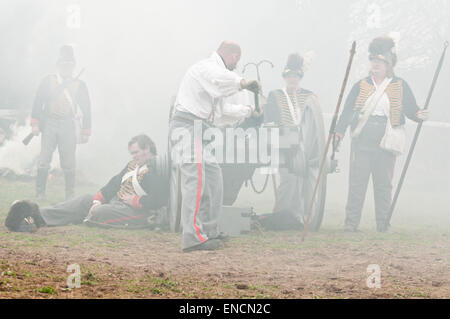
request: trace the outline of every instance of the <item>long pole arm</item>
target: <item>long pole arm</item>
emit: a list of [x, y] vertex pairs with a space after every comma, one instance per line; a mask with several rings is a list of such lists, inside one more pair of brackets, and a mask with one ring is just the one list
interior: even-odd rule
[[[422, 128], [423, 122], [419, 122], [417, 126], [415, 134], [411, 145], [409, 150], [408, 155], [401, 174], [389, 212], [387, 219], [386, 225], [389, 225], [392, 217], [393, 212], [395, 208], [406, 174], [417, 142]], [[444, 49], [442, 53], [441, 57], [434, 75], [432, 82], [426, 101], [424, 108], [425, 110], [429, 108], [429, 104], [435, 87], [441, 70], [442, 68], [445, 56], [449, 43], [447, 40], [444, 45]]]
[[350, 52], [350, 56], [345, 75], [342, 85], [340, 93], [335, 111], [330, 128], [329, 133], [328, 139], [323, 154], [316, 183], [314, 189], [310, 203], [309, 208], [301, 238], [302, 242], [303, 242], [308, 230], [308, 227], [316, 196], [321, 180], [324, 168], [329, 147], [333, 138], [334, 133], [343, 97], [348, 80], [349, 75], [353, 61], [354, 56], [356, 52], [356, 42], [354, 41]]

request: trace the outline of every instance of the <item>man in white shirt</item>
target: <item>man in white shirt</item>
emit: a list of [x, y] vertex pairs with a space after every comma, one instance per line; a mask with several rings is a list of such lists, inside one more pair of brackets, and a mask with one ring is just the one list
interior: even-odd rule
[[218, 232], [217, 221], [222, 208], [223, 194], [223, 180], [220, 166], [214, 158], [204, 158], [202, 152], [204, 142], [201, 137], [194, 134], [194, 125], [199, 124], [204, 127], [211, 127], [214, 123], [215, 115], [221, 112], [225, 97], [235, 94], [244, 88], [258, 93], [259, 85], [258, 81], [248, 81], [233, 72], [241, 56], [241, 49], [237, 43], [230, 41], [224, 41], [210, 57], [195, 64], [188, 69], [181, 83], [175, 104], [175, 112], [172, 118], [169, 132], [171, 147], [176, 148], [181, 147], [177, 136], [186, 135], [190, 137], [188, 146], [193, 156], [188, 159], [184, 157], [175, 164], [180, 166], [182, 199], [181, 216], [183, 229], [182, 248], [185, 253], [196, 250], [214, 250], [221, 247], [221, 239]]

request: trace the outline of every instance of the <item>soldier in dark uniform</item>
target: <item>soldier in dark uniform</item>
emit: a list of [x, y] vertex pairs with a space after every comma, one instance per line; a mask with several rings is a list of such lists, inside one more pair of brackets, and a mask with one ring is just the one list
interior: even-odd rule
[[57, 64], [57, 73], [44, 77], [38, 89], [32, 111], [31, 121], [32, 131], [36, 136], [42, 133], [41, 148], [38, 164], [36, 183], [36, 191], [38, 199], [44, 199], [47, 179], [51, 161], [54, 152], [58, 146], [61, 167], [64, 173], [66, 199], [71, 199], [74, 195], [76, 160], [76, 143], [87, 143], [91, 132], [91, 104], [86, 84], [81, 80], [72, 78], [75, 65], [75, 58], [72, 46], [63, 46], [60, 51], [60, 55]]
[[[304, 74], [304, 59], [298, 54], [290, 54], [282, 75], [286, 83], [285, 88], [275, 90], [270, 92], [264, 109], [265, 115], [265, 122], [275, 124], [279, 126], [296, 126], [300, 132], [299, 138], [301, 146], [294, 161], [299, 163], [298, 168], [308, 164], [313, 156], [322, 150], [317, 149], [317, 138], [324, 138], [323, 133], [324, 131], [321, 112], [318, 100], [314, 93], [301, 87], [300, 83]], [[290, 229], [302, 229], [306, 206], [308, 206], [305, 181], [306, 172], [302, 172], [303, 176], [291, 172], [286, 168], [279, 168], [280, 184], [277, 190], [277, 200], [272, 214], [267, 215], [259, 221], [265, 228], [277, 230]]]
[[[394, 70], [397, 60], [394, 41], [388, 37], [380, 37], [373, 40], [369, 47], [371, 66], [370, 75], [355, 84], [348, 96], [342, 113], [338, 121], [335, 132], [336, 147], [342, 139], [348, 126], [351, 126], [351, 132], [352, 142], [351, 147], [349, 188], [346, 208], [345, 231], [356, 231], [359, 225], [369, 178], [372, 174], [375, 202], [375, 207], [377, 231], [386, 232], [389, 227], [387, 219], [391, 203], [392, 180], [396, 156], [403, 152], [404, 145], [398, 145], [394, 148], [387, 148], [385, 141], [392, 136], [393, 129], [401, 135], [405, 121], [405, 116], [416, 122], [428, 120], [428, 111], [420, 109], [417, 105], [415, 97], [406, 81], [394, 75]], [[397, 143], [404, 144], [404, 138], [399, 138]]]
[[88, 225], [104, 227], [127, 228], [140, 228], [149, 226], [147, 221], [149, 217], [157, 217], [160, 208], [167, 204], [168, 196], [168, 183], [163, 172], [159, 171], [156, 164], [157, 152], [154, 142], [147, 135], [139, 135], [129, 140], [128, 147], [132, 160], [102, 188], [95, 195], [91, 194], [83, 195], [56, 205], [39, 209], [36, 204], [28, 201], [18, 201], [12, 205], [5, 224], [11, 231], [29, 232], [36, 228], [47, 226], [59, 226], [71, 224], [79, 224], [83, 222]]

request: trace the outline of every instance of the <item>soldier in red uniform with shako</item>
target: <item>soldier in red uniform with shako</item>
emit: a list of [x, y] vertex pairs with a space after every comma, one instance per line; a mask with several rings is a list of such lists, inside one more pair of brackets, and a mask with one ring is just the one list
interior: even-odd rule
[[372, 174], [375, 202], [375, 210], [377, 231], [386, 232], [389, 227], [387, 219], [391, 203], [392, 180], [396, 156], [403, 153], [405, 141], [404, 132], [405, 116], [416, 122], [428, 120], [428, 111], [420, 109], [417, 105], [414, 95], [406, 81], [393, 74], [397, 59], [394, 40], [389, 37], [378, 37], [373, 40], [369, 47], [369, 59], [371, 63], [371, 70], [369, 76], [357, 82], [353, 87], [346, 100], [345, 106], [336, 126], [335, 135], [336, 146], [340, 143], [348, 126], [351, 126], [351, 147], [349, 188], [346, 208], [345, 231], [356, 231], [359, 225], [369, 178]]
[[60, 48], [60, 53], [57, 63], [57, 73], [46, 76], [41, 82], [37, 92], [32, 110], [31, 119], [32, 132], [37, 136], [42, 132], [41, 145], [41, 150], [38, 163], [36, 182], [36, 194], [38, 199], [45, 199], [46, 184], [51, 161], [54, 151], [58, 148], [61, 167], [64, 173], [66, 200], [74, 197], [76, 161], [76, 145], [86, 143], [91, 133], [91, 105], [87, 87], [83, 81], [73, 77], [73, 73], [76, 63], [73, 47], [65, 45]]

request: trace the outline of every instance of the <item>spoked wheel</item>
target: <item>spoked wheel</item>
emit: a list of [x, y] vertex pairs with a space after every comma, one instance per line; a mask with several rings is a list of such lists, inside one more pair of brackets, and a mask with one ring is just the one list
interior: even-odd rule
[[170, 230], [173, 232], [181, 232], [181, 206], [182, 202], [181, 187], [181, 177], [180, 170], [178, 165], [171, 166], [170, 181], [169, 209], [168, 207], [169, 222]]
[[[307, 215], [309, 211], [310, 204], [319, 173], [320, 165], [325, 147], [325, 133], [323, 119], [323, 114], [315, 96], [311, 96], [305, 103], [305, 108], [302, 113], [301, 134], [303, 152], [301, 152], [304, 158], [302, 194], [303, 216], [303, 222], [306, 222]], [[312, 231], [318, 231], [321, 225], [323, 219], [326, 197], [326, 189], [328, 169], [326, 164], [323, 173], [322, 173], [309, 221], [308, 229]]]

